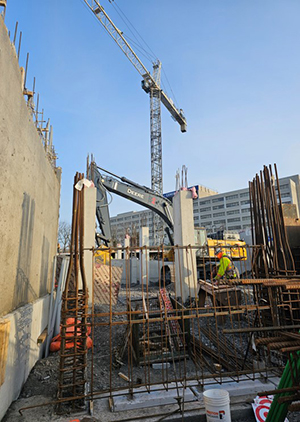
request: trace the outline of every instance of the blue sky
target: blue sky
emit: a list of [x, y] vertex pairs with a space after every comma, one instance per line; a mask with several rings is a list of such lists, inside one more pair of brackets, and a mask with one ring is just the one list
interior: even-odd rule
[[[189, 131], [183, 135], [162, 105], [163, 181], [165, 192], [175, 190], [175, 171], [184, 164], [188, 167], [188, 181], [190, 185], [198, 183], [222, 192], [245, 187], [263, 165], [276, 162], [281, 177], [299, 173], [300, 125], [300, 0], [177, 0], [153, 0], [149, 3], [141, 0], [115, 0], [117, 4], [161, 61], [164, 71], [162, 79], [169, 95], [185, 113]], [[36, 91], [40, 93], [40, 105], [54, 126], [54, 142], [58, 155], [58, 165], [62, 167], [61, 220], [70, 220], [73, 178], [76, 171], [84, 172], [87, 153], [93, 153], [99, 166], [144, 185], [150, 186], [150, 111], [149, 98], [140, 87], [140, 76], [122, 52], [80, 0], [9, 0], [5, 19], [7, 27], [13, 35], [16, 20], [23, 34], [20, 62], [24, 67], [27, 51], [30, 55], [27, 87], [32, 88], [32, 78], [36, 77]], [[100, 2], [120, 30], [132, 37], [113, 5], [106, 0]], [[111, 206], [111, 215], [122, 212], [139, 209], [137, 205], [115, 196]], [[151, 62], [138, 53], [148, 69], [152, 70]], [[167, 79], [173, 90], [168, 89]]]

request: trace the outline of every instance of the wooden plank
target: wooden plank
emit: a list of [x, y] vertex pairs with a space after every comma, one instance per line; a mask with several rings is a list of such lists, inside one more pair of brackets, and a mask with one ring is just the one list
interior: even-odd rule
[[7, 358], [8, 347], [9, 341], [10, 325], [10, 321], [8, 320], [4, 320], [0, 322], [0, 386], [4, 383], [5, 379], [5, 375]]
[[46, 340], [48, 331], [48, 327], [47, 326], [39, 336], [37, 340], [37, 344], [41, 344]]

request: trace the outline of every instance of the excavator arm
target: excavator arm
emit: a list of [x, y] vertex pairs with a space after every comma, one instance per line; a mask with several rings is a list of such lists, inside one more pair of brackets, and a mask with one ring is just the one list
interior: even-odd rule
[[166, 230], [171, 244], [173, 244], [173, 239], [169, 231], [173, 231], [174, 224], [173, 217], [173, 209], [172, 202], [166, 198], [158, 194], [148, 187], [140, 185], [124, 177], [120, 177], [100, 167], [99, 168], [93, 160], [88, 168], [88, 175], [91, 180], [93, 180], [94, 184], [97, 189], [97, 196], [96, 215], [101, 233], [97, 236], [107, 245], [111, 242], [111, 231], [107, 195], [107, 191], [118, 195], [145, 207], [159, 215], [167, 225]]

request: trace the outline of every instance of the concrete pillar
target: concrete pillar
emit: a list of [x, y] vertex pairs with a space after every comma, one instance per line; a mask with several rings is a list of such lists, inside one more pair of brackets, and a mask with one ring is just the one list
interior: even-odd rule
[[[193, 212], [193, 201], [191, 191], [185, 191], [183, 190], [176, 193], [173, 199], [174, 219], [174, 244], [180, 246], [195, 245]], [[175, 249], [175, 282], [176, 296], [181, 298], [183, 304], [187, 300], [189, 296], [194, 297], [197, 293], [197, 280], [196, 257], [196, 250], [190, 249]]]
[[137, 280], [140, 278], [139, 275], [139, 270], [138, 261], [136, 257], [132, 256], [131, 258], [130, 256], [130, 281], [131, 285], [135, 285], [137, 284]]
[[121, 248], [122, 246], [119, 242], [117, 245], [117, 248], [119, 248], [117, 251], [116, 259], [122, 259], [122, 250]]
[[[84, 249], [89, 248], [89, 249], [95, 247], [95, 239], [96, 217], [96, 187], [84, 187]], [[84, 262], [86, 278], [89, 295], [88, 303], [90, 307], [92, 304], [92, 294], [93, 272], [93, 252], [90, 250], [84, 250]]]
[[132, 282], [132, 272], [134, 271], [132, 267], [131, 259], [130, 254], [130, 237], [127, 233], [124, 239], [124, 247], [123, 258], [125, 263], [126, 275], [126, 282], [129, 282], [131, 286]]
[[149, 227], [141, 227], [140, 230], [139, 234], [140, 242], [140, 247], [142, 247], [146, 246], [148, 248], [144, 249], [140, 249], [140, 283], [146, 285], [147, 281], [147, 275], [149, 275]]
[[130, 236], [126, 236], [124, 240], [124, 248], [130, 247]]

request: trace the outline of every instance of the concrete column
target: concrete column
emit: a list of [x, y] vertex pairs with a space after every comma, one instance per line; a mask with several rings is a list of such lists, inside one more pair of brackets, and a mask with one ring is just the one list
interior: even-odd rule
[[140, 283], [146, 285], [147, 281], [147, 275], [149, 275], [149, 227], [142, 227], [141, 226], [139, 235], [140, 241], [140, 247], [145, 247], [146, 245], [147, 249], [141, 249], [140, 252]]
[[[96, 187], [84, 187], [84, 249], [89, 248], [95, 247], [95, 239], [96, 217]], [[88, 303], [90, 307], [92, 304], [92, 294], [93, 272], [93, 252], [90, 250], [84, 250], [84, 261], [85, 271], [89, 296]]]
[[131, 260], [130, 254], [130, 250], [126, 248], [130, 248], [130, 236], [128, 235], [126, 235], [124, 239], [124, 248], [123, 257], [125, 264], [126, 274], [126, 278], [130, 284], [131, 286], [132, 282], [132, 274], [133, 270]]
[[119, 249], [117, 250], [117, 254], [116, 259], [122, 259], [122, 252], [121, 247], [123, 246], [119, 243], [117, 244], [117, 248], [121, 248]]
[[[183, 190], [176, 193], [173, 199], [174, 219], [174, 244], [180, 246], [195, 245], [193, 212], [193, 203], [191, 191], [183, 191]], [[177, 297], [181, 297], [183, 303], [187, 300], [189, 296], [194, 297], [197, 293], [197, 280], [196, 257], [196, 250], [188, 249], [175, 249], [175, 285]]]
[[130, 236], [126, 236], [124, 240], [124, 248], [130, 247]]

